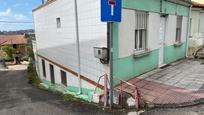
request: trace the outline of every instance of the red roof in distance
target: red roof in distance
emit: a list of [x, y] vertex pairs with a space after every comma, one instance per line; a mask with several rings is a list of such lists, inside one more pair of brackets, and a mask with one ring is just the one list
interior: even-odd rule
[[0, 35], [0, 44], [2, 45], [6, 45], [21, 44], [27, 44], [27, 40], [24, 35]]

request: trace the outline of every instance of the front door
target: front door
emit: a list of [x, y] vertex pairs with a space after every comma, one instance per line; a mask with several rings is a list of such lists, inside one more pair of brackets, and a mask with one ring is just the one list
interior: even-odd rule
[[164, 50], [165, 38], [166, 24], [166, 17], [161, 17], [160, 20], [160, 31], [159, 35], [160, 33], [159, 42], [159, 67], [162, 67], [164, 64]]

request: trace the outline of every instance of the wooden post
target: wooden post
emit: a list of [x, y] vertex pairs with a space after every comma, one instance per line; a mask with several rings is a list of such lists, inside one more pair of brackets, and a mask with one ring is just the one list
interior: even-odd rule
[[120, 85], [120, 103], [123, 108], [123, 82], [121, 80]]
[[136, 87], [135, 89], [135, 102], [136, 110], [139, 111], [140, 105], [140, 100], [141, 102], [140, 97], [139, 91]]
[[105, 74], [104, 79], [104, 107], [107, 107], [108, 94], [107, 93], [107, 80], [108, 82], [107, 77], [108, 77], [107, 74]]

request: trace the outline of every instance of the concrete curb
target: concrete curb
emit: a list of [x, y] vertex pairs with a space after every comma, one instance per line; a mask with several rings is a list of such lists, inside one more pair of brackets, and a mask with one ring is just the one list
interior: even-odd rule
[[189, 102], [178, 103], [166, 104], [159, 104], [149, 103], [147, 102], [146, 104], [148, 108], [179, 108], [192, 106], [197, 105], [204, 103], [204, 98], [202, 98]]

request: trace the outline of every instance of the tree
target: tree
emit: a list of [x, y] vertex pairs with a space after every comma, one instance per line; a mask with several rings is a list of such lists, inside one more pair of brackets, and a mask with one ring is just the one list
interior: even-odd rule
[[6, 57], [4, 58], [10, 59], [14, 58], [14, 55], [13, 54], [15, 53], [15, 49], [13, 47], [9, 46], [3, 46], [2, 49], [6, 54]]

